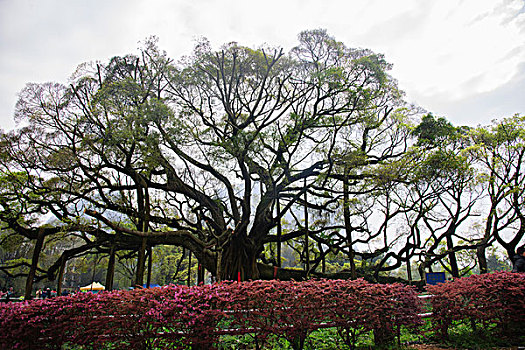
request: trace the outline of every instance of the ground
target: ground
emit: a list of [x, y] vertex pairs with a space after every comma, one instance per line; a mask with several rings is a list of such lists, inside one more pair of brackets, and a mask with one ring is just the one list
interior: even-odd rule
[[[419, 345], [413, 345], [409, 346], [409, 349], [426, 350], [451, 350], [451, 348], [446, 348], [435, 345], [421, 344]], [[496, 348], [494, 349], [501, 350], [517, 350], [524, 349], [525, 347], [505, 347], [503, 348]]]

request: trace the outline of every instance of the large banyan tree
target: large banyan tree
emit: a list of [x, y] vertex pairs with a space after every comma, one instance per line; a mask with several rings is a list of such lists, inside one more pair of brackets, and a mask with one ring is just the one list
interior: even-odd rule
[[[214, 52], [206, 41], [198, 43], [192, 56], [175, 63], [159, 50], [154, 39], [146, 40], [139, 54], [113, 58], [107, 63], [90, 63], [81, 65], [67, 84], [29, 84], [20, 94], [16, 115], [21, 127], [4, 138], [3, 151], [11, 169], [27, 174], [24, 181], [32, 186], [48, 222], [91, 237], [110, 254], [117, 249], [138, 250], [137, 283], [142, 283], [147, 248], [160, 244], [179, 245], [192, 252], [202, 266], [220, 279], [271, 278], [274, 270], [268, 267], [271, 261], [259, 260], [266, 244], [305, 237], [322, 250], [334, 249], [353, 257], [356, 243], [352, 236], [367, 229], [367, 224], [351, 219], [350, 203], [356, 194], [373, 194], [373, 186], [389, 175], [378, 170], [380, 164], [391, 161], [406, 151], [408, 139], [404, 122], [409, 111], [383, 57], [368, 50], [348, 48], [319, 29], [299, 34], [299, 45], [286, 54], [282, 49], [268, 47], [253, 49], [231, 43]], [[277, 228], [283, 218], [297, 222], [294, 229], [281, 234]], [[314, 224], [307, 221], [309, 211], [323, 218]]]

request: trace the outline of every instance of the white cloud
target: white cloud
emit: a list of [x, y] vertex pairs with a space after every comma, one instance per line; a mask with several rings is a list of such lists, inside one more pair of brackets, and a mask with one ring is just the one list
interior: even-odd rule
[[[392, 51], [392, 55], [396, 62], [397, 77], [412, 91], [416, 91], [420, 95], [431, 96], [435, 94], [447, 93], [454, 100], [489, 91], [507, 82], [516, 74], [519, 63], [525, 61], [525, 42], [519, 24], [523, 14], [511, 17], [507, 2], [501, 2], [497, 7], [493, 7], [494, 1], [455, 1], [451, 8], [451, 1], [440, 1], [425, 14], [425, 24], [411, 43], [403, 43]], [[519, 11], [515, 9], [515, 14]]]
[[[407, 92], [408, 98], [437, 114], [458, 113], [453, 104], [468, 106], [462, 102], [480, 95], [486, 96], [524, 77], [518, 74], [520, 65], [525, 61], [525, 0], [398, 0], [329, 0], [322, 2], [311, 0], [262, 1], [244, 0], [149, 0], [97, 0], [82, 2], [63, 0], [0, 0], [0, 120], [4, 128], [12, 127], [11, 117], [17, 93], [26, 82], [55, 80], [64, 82], [79, 63], [91, 60], [104, 60], [112, 56], [135, 52], [138, 42], [153, 34], [160, 38], [160, 46], [176, 59], [191, 52], [196, 37], [206, 36], [215, 47], [233, 40], [253, 47], [264, 43], [289, 49], [296, 44], [296, 35], [303, 29], [325, 28], [338, 39], [353, 47], [366, 47], [385, 54], [388, 61], [394, 63], [393, 75]], [[446, 115], [453, 121], [462, 119], [458, 114]], [[490, 99], [495, 104], [506, 102], [500, 96], [499, 100]], [[505, 92], [519, 94], [510, 90]]]

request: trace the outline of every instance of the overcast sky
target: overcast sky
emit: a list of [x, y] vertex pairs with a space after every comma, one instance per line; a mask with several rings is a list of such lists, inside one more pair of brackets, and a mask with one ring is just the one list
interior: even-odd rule
[[12, 118], [18, 92], [29, 82], [57, 81], [65, 83], [80, 63], [94, 60], [105, 61], [114, 56], [137, 52], [138, 43], [151, 35], [159, 36], [159, 46], [175, 59], [191, 53], [195, 40], [200, 37], [207, 37], [215, 48], [232, 41], [252, 47], [264, 44], [283, 47], [288, 50], [297, 44], [297, 35], [301, 30], [323, 28], [349, 47], [368, 48], [383, 54], [394, 67], [391, 73], [405, 92], [408, 100], [439, 116], [444, 116], [456, 125], [488, 124], [492, 119], [511, 116], [516, 113], [525, 114], [525, 0], [256, 0], [0, 0], [0, 128], [10, 129], [15, 126]]

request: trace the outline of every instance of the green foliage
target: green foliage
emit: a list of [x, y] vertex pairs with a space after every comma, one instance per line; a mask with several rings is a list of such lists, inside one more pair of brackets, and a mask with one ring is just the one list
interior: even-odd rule
[[[494, 212], [509, 213], [503, 227], [516, 229], [521, 216], [523, 183], [515, 159], [523, 159], [523, 117], [515, 116], [481, 130], [454, 126], [444, 118], [425, 114], [417, 125], [411, 125], [418, 111], [405, 103], [384, 57], [365, 49], [349, 48], [321, 29], [300, 32], [298, 45], [286, 55], [282, 49], [270, 47], [251, 48], [232, 42], [214, 51], [206, 40], [199, 41], [192, 55], [175, 62], [157, 47], [157, 38], [148, 38], [136, 54], [114, 57], [108, 61], [81, 65], [68, 84], [29, 84], [20, 94], [15, 117], [26, 127], [1, 136], [0, 220], [9, 233], [22, 234], [34, 243], [39, 228], [49, 232], [39, 266], [44, 269], [56, 267], [61, 254], [85, 245], [87, 250], [76, 252], [69, 263], [82, 281], [90, 271], [102, 279], [112, 246], [117, 245], [116, 285], [129, 286], [135, 273], [143, 270], [135, 265], [144, 235], [153, 249], [153, 284], [182, 283], [197, 272], [197, 258], [190, 265], [187, 253], [192, 250], [210, 272], [219, 270], [229, 280], [241, 269], [258, 278], [256, 262], [275, 258], [275, 244], [267, 245], [279, 220], [286, 217], [291, 223], [283, 231], [283, 264], [298, 269], [304, 261], [304, 208], [309, 214], [309, 260], [314, 261], [326, 250], [326, 272], [335, 272], [346, 267], [349, 255], [370, 256], [373, 263], [365, 272], [377, 274], [404, 263], [403, 248], [408, 260], [440, 253], [440, 241], [463, 232], [458, 223], [447, 237], [442, 234], [455, 217], [450, 208], [468, 208], [465, 216], [484, 215], [484, 209], [476, 203], [490, 185], [501, 179], [500, 204]], [[276, 199], [285, 213], [275, 215]], [[224, 267], [232, 268], [216, 269], [219, 256]], [[12, 248], [12, 242], [5, 241], [5, 252]], [[21, 250], [8, 259], [22, 258]]]
[[457, 129], [448, 121], [444, 117], [435, 118], [432, 114], [428, 114], [422, 117], [421, 123], [412, 131], [412, 134], [418, 138], [418, 145], [425, 146], [440, 146], [444, 142], [451, 139], [457, 135]]
[[[188, 263], [189, 265], [188, 251], [184, 252], [181, 247], [162, 245], [163, 246], [158, 246], [153, 249], [153, 268], [152, 283], [161, 285], [176, 284], [186, 284], [188, 279]], [[193, 258], [190, 270], [192, 284], [196, 282], [196, 276], [198, 269], [198, 262], [196, 258]]]

